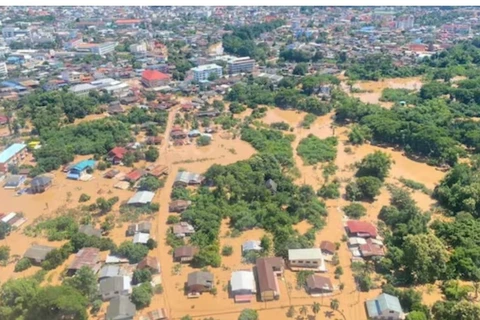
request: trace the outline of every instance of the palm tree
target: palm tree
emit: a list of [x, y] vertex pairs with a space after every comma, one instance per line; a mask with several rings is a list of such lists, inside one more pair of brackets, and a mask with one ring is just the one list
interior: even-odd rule
[[338, 310], [339, 306], [339, 302], [338, 299], [332, 299], [330, 305], [330, 307], [334, 310]]
[[312, 310], [315, 316], [316, 319], [316, 315], [320, 312], [320, 303], [316, 302], [314, 302], [312, 306]]
[[308, 310], [306, 306], [302, 306], [299, 311], [300, 311], [300, 314], [305, 315], [308, 313]]

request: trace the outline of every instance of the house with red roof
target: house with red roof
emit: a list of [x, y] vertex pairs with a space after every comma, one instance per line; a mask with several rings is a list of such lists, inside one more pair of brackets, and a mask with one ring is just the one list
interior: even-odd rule
[[135, 169], [125, 175], [124, 180], [134, 183], [141, 179], [144, 175], [144, 173], [142, 170], [138, 169]]
[[372, 238], [376, 238], [378, 234], [377, 231], [376, 227], [370, 223], [365, 221], [351, 220], [346, 222], [346, 229], [350, 237]]
[[153, 88], [162, 86], [167, 85], [170, 81], [170, 75], [161, 72], [156, 70], [145, 70], [144, 72], [143, 70], [141, 81], [144, 86], [149, 88]]
[[112, 162], [112, 164], [120, 164], [124, 157], [127, 152], [127, 149], [123, 147], [115, 147], [108, 153], [107, 158], [108, 161]]

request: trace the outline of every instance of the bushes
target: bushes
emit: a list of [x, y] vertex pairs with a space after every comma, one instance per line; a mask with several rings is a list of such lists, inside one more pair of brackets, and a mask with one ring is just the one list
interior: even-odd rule
[[139, 286], [133, 288], [131, 298], [132, 301], [138, 309], [141, 309], [146, 307], [150, 305], [151, 299], [153, 295], [153, 289], [150, 283], [146, 282], [148, 283], [143, 283]]
[[150, 270], [148, 269], [141, 269], [143, 270], [136, 269], [133, 274], [132, 281], [134, 285], [137, 284], [148, 282], [150, 282], [152, 279], [152, 275]]
[[308, 129], [310, 129], [310, 127], [314, 122], [317, 118], [315, 115], [311, 114], [306, 114], [302, 122], [302, 127]]
[[244, 106], [237, 102], [232, 102], [229, 107], [229, 111], [234, 114], [238, 114], [241, 113], [247, 109]]
[[222, 255], [225, 256], [231, 256], [233, 253], [233, 247], [231, 246], [224, 246], [222, 249]]
[[90, 196], [84, 193], [82, 193], [79, 198], [79, 201], [80, 203], [89, 201], [91, 198]]
[[155, 191], [162, 187], [163, 187], [164, 183], [165, 182], [153, 176], [149, 175], [141, 179], [139, 185], [139, 189], [143, 191]]
[[373, 201], [376, 196], [380, 194], [380, 189], [382, 185], [382, 181], [375, 177], [371, 177], [367, 176], [368, 177], [363, 177], [359, 178], [355, 181], [350, 182], [346, 187], [346, 194], [347, 200], [352, 201]]
[[16, 264], [14, 270], [14, 272], [20, 272], [25, 270], [31, 267], [32, 265], [30, 259], [23, 257], [25, 258], [21, 258]]
[[281, 121], [283, 122], [275, 122], [270, 124], [270, 126], [273, 130], [274, 129], [285, 131], [288, 131], [290, 128], [289, 124], [285, 122]]
[[320, 139], [310, 133], [307, 137], [301, 140], [297, 148], [297, 153], [302, 159], [306, 165], [312, 165], [321, 162], [331, 161], [335, 160], [337, 151], [336, 148], [338, 142], [336, 137], [331, 137], [324, 139]]
[[349, 217], [354, 219], [358, 219], [361, 217], [366, 215], [366, 208], [362, 205], [358, 203], [352, 203], [342, 208], [345, 214]]
[[159, 155], [159, 153], [158, 149], [152, 146], [151, 145], [145, 153], [145, 160], [149, 162], [154, 162], [158, 159]]
[[112, 253], [118, 254], [128, 259], [131, 264], [137, 263], [147, 256], [149, 250], [148, 249], [145, 245], [136, 243], [136, 244], [130, 241], [125, 241], [120, 244], [120, 246]]
[[198, 146], [206, 146], [211, 144], [211, 139], [212, 141], [211, 137], [207, 136], [200, 136], [197, 140], [197, 142], [196, 140]]
[[325, 199], [336, 199], [340, 197], [340, 193], [339, 189], [340, 187], [340, 183], [336, 181], [327, 184], [325, 184], [317, 191], [317, 195]]
[[170, 224], [175, 224], [180, 222], [180, 217], [176, 215], [169, 215], [167, 219], [167, 224], [172, 225]]

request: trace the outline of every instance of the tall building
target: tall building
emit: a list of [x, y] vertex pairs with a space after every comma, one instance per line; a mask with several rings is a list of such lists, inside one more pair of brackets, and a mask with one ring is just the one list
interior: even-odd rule
[[395, 21], [395, 25], [396, 29], [407, 30], [412, 29], [414, 26], [414, 17], [413, 15], [410, 15], [406, 16], [401, 16]]
[[223, 73], [222, 67], [215, 64], [210, 64], [206, 65], [202, 65], [191, 69], [193, 71], [194, 79], [195, 81], [208, 80], [211, 74], [215, 74], [217, 78], [221, 77]]
[[104, 55], [113, 52], [115, 49], [116, 43], [114, 42], [106, 42], [104, 43], [100, 43], [96, 44], [92, 43], [80, 43], [75, 46], [76, 51], [83, 52], [90, 52], [93, 54]]
[[255, 65], [255, 60], [250, 58], [251, 57], [243, 57], [239, 58], [233, 59], [228, 62], [228, 70], [229, 74], [246, 73], [250, 73], [252, 72]]
[[6, 63], [4, 62], [0, 62], [0, 79], [5, 78], [8, 76], [8, 72]]

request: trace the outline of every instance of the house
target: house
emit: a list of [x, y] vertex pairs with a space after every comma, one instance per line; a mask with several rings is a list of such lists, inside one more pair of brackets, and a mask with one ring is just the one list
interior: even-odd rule
[[136, 193], [135, 194], [135, 195], [128, 200], [127, 203], [129, 205], [135, 205], [133, 206], [140, 205], [145, 205], [151, 203], [155, 195], [155, 193], [154, 192], [146, 191], [140, 191]]
[[189, 294], [199, 294], [206, 291], [210, 291], [213, 287], [214, 283], [214, 277], [212, 273], [204, 271], [196, 271], [188, 274], [188, 278], [186, 287]]
[[20, 164], [25, 157], [27, 152], [27, 145], [23, 143], [15, 143], [10, 146], [1, 152], [0, 153], [0, 172], [7, 173], [9, 165], [16, 165]]
[[108, 171], [102, 176], [107, 179], [111, 179], [117, 176], [120, 172], [120, 171], [116, 169], [112, 169]]
[[169, 212], [182, 212], [186, 210], [191, 205], [191, 201], [187, 200], [183, 200], [179, 199], [180, 200], [175, 200], [169, 203]]
[[122, 147], [115, 147], [108, 153], [107, 157], [107, 161], [112, 162], [112, 164], [116, 165], [121, 163], [125, 155], [128, 151], [126, 148]]
[[94, 270], [98, 271], [98, 263], [100, 255], [100, 250], [96, 248], [88, 247], [89, 248], [84, 248], [79, 251], [76, 255], [74, 259], [68, 268], [67, 273], [70, 276], [76, 273], [81, 267], [86, 266]]
[[277, 191], [277, 184], [274, 180], [270, 179], [268, 179], [265, 184], [266, 184], [267, 189], [269, 189], [272, 193], [276, 193]]
[[133, 243], [147, 244], [147, 243], [150, 238], [150, 234], [146, 233], [137, 232], [134, 236], [132, 242], [133, 240]]
[[82, 233], [83, 233], [89, 236], [94, 236], [100, 238], [102, 235], [102, 231], [99, 229], [95, 229], [92, 225], [88, 224], [89, 225], [81, 225], [79, 228], [79, 232]]
[[30, 190], [34, 193], [41, 193], [48, 189], [52, 184], [53, 179], [51, 177], [43, 176], [38, 176], [34, 178], [33, 178], [30, 183]]
[[159, 308], [161, 309], [156, 309], [151, 311], [147, 313], [147, 315], [140, 318], [139, 320], [168, 320], [168, 317], [167, 312], [165, 308]]
[[112, 115], [121, 114], [125, 112], [120, 104], [120, 102], [119, 101], [115, 101], [111, 103], [110, 103], [107, 109], [108, 114]]
[[278, 300], [280, 296], [280, 290], [277, 277], [282, 275], [284, 270], [284, 262], [282, 258], [278, 257], [270, 257], [266, 258], [257, 258], [256, 263], [255, 269], [257, 278], [258, 285], [259, 295], [261, 301], [267, 301]]
[[197, 137], [201, 135], [201, 132], [197, 129], [195, 129], [188, 132], [188, 137], [192, 138]]
[[261, 245], [260, 247], [261, 242], [256, 240], [248, 240], [242, 244], [242, 253], [244, 254], [250, 251], [261, 251], [262, 249]]
[[148, 145], [160, 145], [163, 139], [162, 137], [158, 136], [149, 136], [148, 138], [147, 136], [145, 143]]
[[306, 278], [306, 286], [307, 290], [310, 295], [315, 295], [320, 294], [329, 293], [333, 292], [334, 288], [332, 283], [330, 279], [327, 277], [314, 274], [311, 275]]
[[326, 272], [325, 262], [321, 250], [318, 248], [309, 248], [305, 249], [288, 249], [288, 262], [291, 269], [295, 271], [302, 270], [309, 270], [321, 272]]
[[154, 88], [163, 86], [167, 85], [170, 81], [170, 77], [169, 75], [156, 70], [146, 70], [142, 72], [142, 76], [141, 81], [144, 86], [148, 88]]
[[55, 247], [39, 245], [33, 245], [24, 253], [23, 257], [28, 259], [31, 260], [32, 264], [36, 264], [36, 265], [40, 264], [45, 260], [48, 253], [55, 249]]
[[216, 110], [211, 110], [209, 111], [200, 111], [195, 114], [197, 118], [198, 116], [199, 118], [203, 117], [209, 117], [211, 118], [219, 116], [221, 113], [220, 111]]
[[152, 274], [159, 274], [161, 271], [160, 265], [156, 257], [147, 256], [137, 264], [137, 269], [141, 270], [145, 269], [149, 269]]
[[137, 233], [139, 232], [141, 233], [145, 233], [149, 234], [152, 226], [151, 222], [145, 221], [143, 221], [138, 223], [129, 225], [126, 232], [126, 236], [133, 236]]
[[382, 246], [377, 243], [374, 243], [371, 238], [367, 238], [369, 239], [366, 239], [366, 243], [359, 246], [359, 250], [362, 256], [362, 257], [366, 258], [381, 257], [385, 256], [385, 253]]
[[381, 293], [376, 299], [366, 301], [366, 305], [367, 313], [369, 319], [384, 320], [399, 320], [405, 318], [405, 314], [404, 314], [398, 298], [394, 296], [385, 293]]
[[195, 173], [185, 171], [181, 171], [177, 173], [174, 183], [174, 186], [181, 186], [185, 187], [188, 185], [198, 185], [202, 183], [204, 179], [202, 175]]
[[371, 223], [364, 221], [354, 220], [347, 221], [346, 228], [349, 237], [376, 238], [378, 234], [375, 225], [374, 227]]
[[191, 262], [196, 254], [200, 251], [198, 247], [190, 246], [180, 246], [182, 247], [177, 247], [174, 251], [173, 257], [175, 262], [179, 262], [183, 263], [187, 262]]
[[145, 174], [143, 170], [138, 169], [134, 169], [124, 176], [124, 180], [133, 183], [135, 183], [141, 179], [144, 175]]
[[106, 313], [105, 320], [134, 320], [136, 312], [136, 308], [134, 304], [130, 300], [127, 296], [121, 295], [116, 297], [111, 300]]
[[164, 165], [152, 165], [148, 167], [147, 168], [147, 174], [155, 177], [159, 178], [162, 176], [167, 176], [169, 172], [169, 170], [168, 166]]
[[246, 271], [242, 270], [240, 271], [236, 271], [232, 273], [230, 281], [230, 290], [235, 302], [249, 302], [255, 297], [256, 291], [256, 283], [254, 277], [253, 271]]
[[333, 242], [329, 241], [322, 241], [320, 244], [320, 249], [323, 254], [328, 255], [332, 255], [334, 254], [336, 250], [336, 246]]
[[170, 133], [170, 137], [175, 140], [184, 139], [188, 136], [187, 135], [183, 130], [181, 131], [175, 130], [174, 132], [173, 129]]
[[99, 286], [99, 290], [103, 301], [107, 301], [112, 299], [121, 295], [130, 295], [132, 290], [130, 277], [126, 276], [115, 276], [113, 277], [109, 277], [100, 281]]
[[6, 189], [16, 189], [22, 186], [26, 179], [25, 176], [21, 175], [10, 175], [6, 180], [4, 187]]
[[107, 264], [102, 267], [98, 273], [98, 281], [109, 278], [118, 276], [122, 276], [124, 272], [122, 268], [118, 265], [109, 265]]
[[176, 224], [172, 227], [174, 235], [180, 238], [183, 238], [191, 235], [196, 232], [193, 226], [186, 222], [181, 222]]
[[70, 168], [68, 173], [67, 176], [68, 179], [78, 180], [89, 170], [93, 170], [95, 167], [96, 162], [94, 161], [96, 160], [84, 160], [78, 163], [71, 168]]

